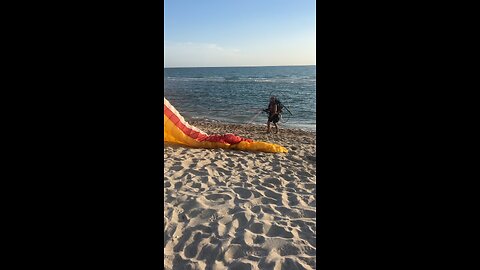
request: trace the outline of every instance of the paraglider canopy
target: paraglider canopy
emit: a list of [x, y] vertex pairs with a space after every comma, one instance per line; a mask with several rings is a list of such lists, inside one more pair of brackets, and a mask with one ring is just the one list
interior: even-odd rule
[[253, 141], [253, 140], [241, 137], [231, 133], [220, 135], [210, 135], [187, 123], [177, 110], [164, 97], [164, 142], [167, 142], [179, 144], [190, 147], [201, 148], [221, 148], [251, 151], [258, 151], [276, 153], [285, 153], [289, 151], [285, 147], [271, 143]]

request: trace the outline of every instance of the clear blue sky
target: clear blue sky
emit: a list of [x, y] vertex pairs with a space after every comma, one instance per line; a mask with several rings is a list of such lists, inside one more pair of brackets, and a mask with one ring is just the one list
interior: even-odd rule
[[165, 21], [164, 52], [165, 58], [164, 67], [222, 66], [260, 66], [293, 65], [316, 65], [316, 21], [315, 0], [164, 0]]

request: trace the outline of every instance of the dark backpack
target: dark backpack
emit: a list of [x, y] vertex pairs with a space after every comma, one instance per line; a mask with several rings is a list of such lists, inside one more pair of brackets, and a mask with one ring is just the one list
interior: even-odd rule
[[279, 100], [276, 100], [276, 102], [278, 113], [282, 113], [284, 106]]

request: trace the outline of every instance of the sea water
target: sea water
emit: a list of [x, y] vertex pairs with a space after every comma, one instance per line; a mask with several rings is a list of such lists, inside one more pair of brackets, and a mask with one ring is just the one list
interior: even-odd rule
[[316, 126], [316, 66], [277, 66], [273, 67], [222, 67], [200, 68], [164, 68], [164, 95], [170, 102], [187, 120], [210, 120], [228, 123], [243, 123], [266, 124], [268, 115], [261, 110], [267, 108], [270, 96], [276, 96], [286, 107], [291, 113], [284, 109], [280, 123], [280, 127], [300, 128], [307, 130], [315, 130]]

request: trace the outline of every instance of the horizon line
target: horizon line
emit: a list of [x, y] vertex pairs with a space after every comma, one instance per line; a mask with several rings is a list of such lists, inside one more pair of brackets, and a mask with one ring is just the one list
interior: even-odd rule
[[316, 66], [316, 64], [306, 64], [304, 65], [260, 65], [256, 66], [254, 65], [228, 66], [187, 66], [169, 67], [165, 67], [164, 65], [164, 69], [167, 68], [226, 68], [245, 67], [292, 67], [299, 66], [297, 67], [304, 66]]

